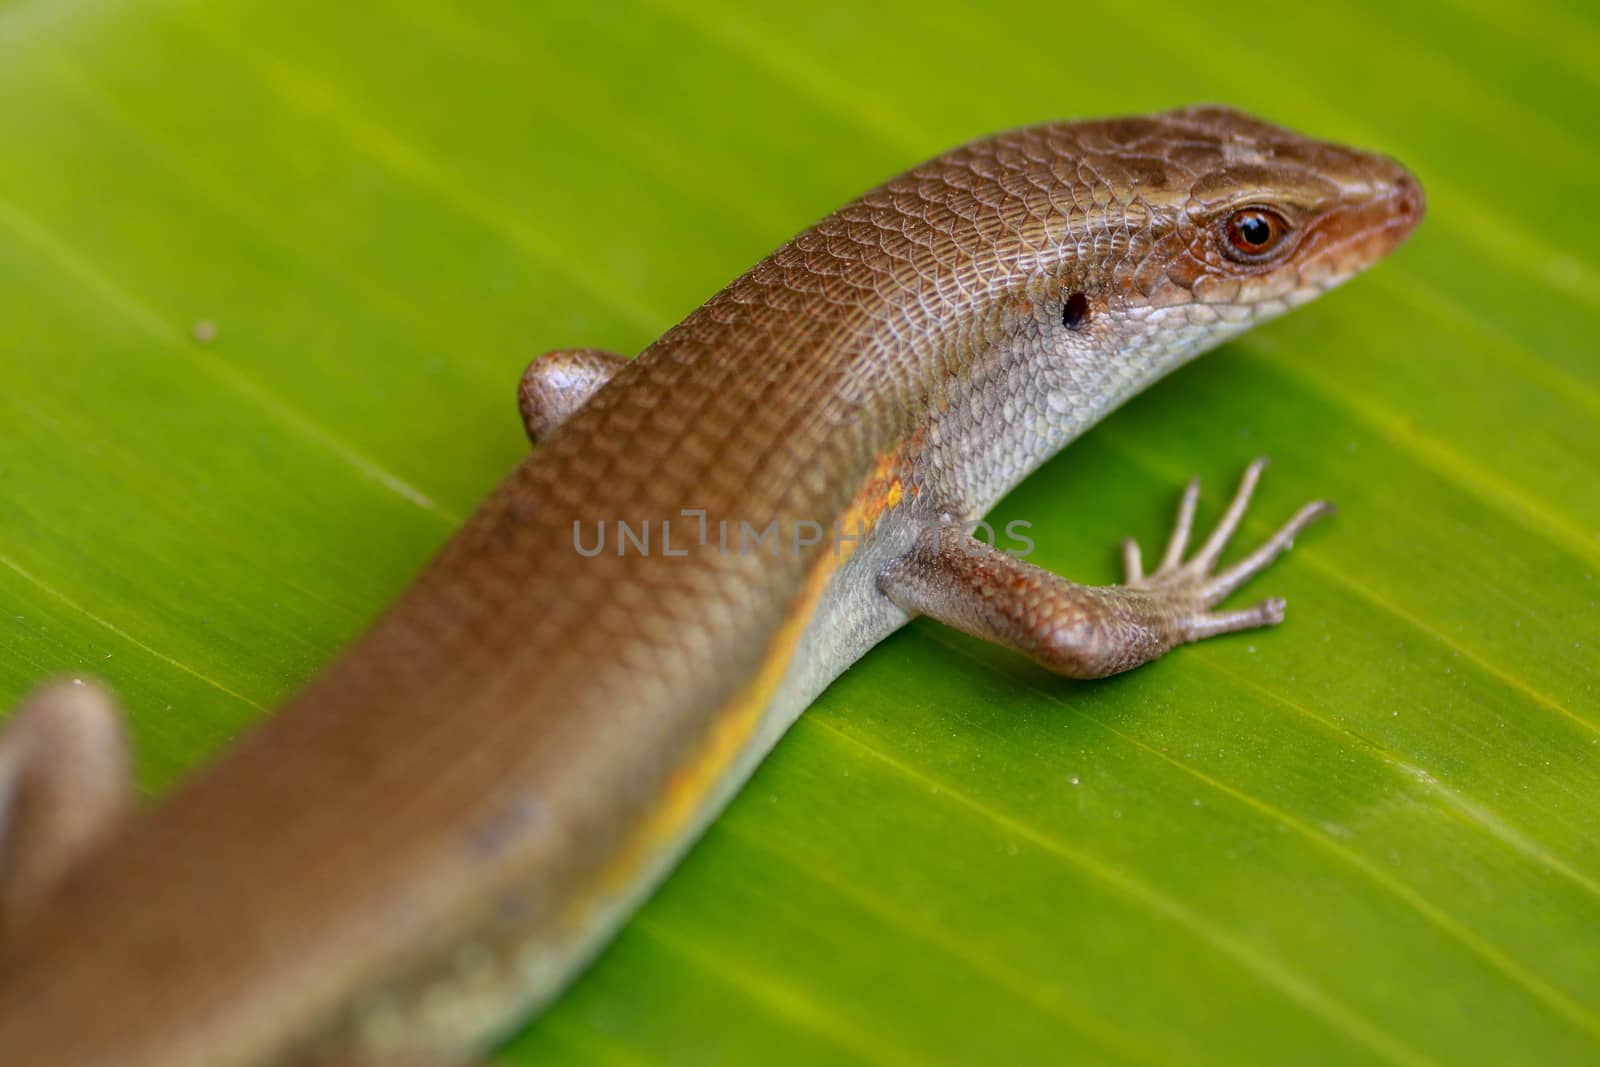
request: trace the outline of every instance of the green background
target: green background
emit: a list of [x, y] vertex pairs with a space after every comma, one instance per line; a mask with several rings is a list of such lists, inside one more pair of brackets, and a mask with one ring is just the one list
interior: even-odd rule
[[128, 704], [143, 785], [157, 791], [293, 691], [387, 602], [524, 450], [513, 397], [520, 366], [543, 348], [595, 344], [633, 353], [789, 235], [868, 186], [960, 140], [1027, 122], [1219, 101], [1403, 158], [1429, 188], [1431, 216], [1409, 245], [1369, 276], [1183, 371], [1127, 407], [1021, 487], [1000, 511], [1035, 522], [1037, 562], [1082, 580], [1113, 580], [1116, 539], [1131, 532], [1156, 549], [1183, 478], [1204, 475], [1209, 516], [1251, 455], [1275, 458], [1244, 537], [1256, 541], [1307, 497], [1329, 495], [1343, 510], [1239, 598], [1287, 596], [1286, 626], [1194, 647], [1105, 684], [1072, 684], [922, 621], [885, 643], [809, 711], [681, 869], [555, 1009], [499, 1055], [504, 1063], [1576, 1064], [1600, 1062], [1600, 700], [1596, 688], [1600, 370], [1596, 366], [1600, 20], [1579, 1], [1315, 5], [845, 3], [595, 5], [9, 0], [0, 14], [0, 705], [51, 673], [88, 670], [109, 680]]

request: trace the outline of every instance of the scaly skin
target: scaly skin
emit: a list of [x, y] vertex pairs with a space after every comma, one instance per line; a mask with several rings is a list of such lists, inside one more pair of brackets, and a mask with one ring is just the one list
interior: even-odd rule
[[[0, 1045], [7, 1063], [146, 1066], [462, 1063], [556, 992], [685, 849], [797, 715], [831, 679], [909, 616], [877, 584], [939, 517], [974, 518], [1057, 450], [1131, 395], [1203, 350], [1346, 279], [1395, 247], [1422, 217], [1422, 191], [1404, 168], [1384, 158], [1316, 142], [1225, 109], [1202, 108], [1143, 118], [1030, 127], [959, 147], [866, 194], [791, 241], [650, 346], [556, 428], [486, 502], [390, 612], [298, 698], [168, 798], [97, 843], [11, 931], [0, 959]], [[760, 529], [777, 519], [786, 542], [802, 520], [871, 530], [866, 541], [741, 554], [716, 548], [718, 521]], [[1289, 232], [1262, 263], [1231, 257], [1227, 220], [1241, 207], [1272, 208]], [[651, 552], [615, 553], [616, 521], [652, 526]], [[603, 521], [613, 538], [592, 558], [574, 549], [574, 520], [588, 545]], [[703, 510], [711, 544], [696, 544], [698, 521], [680, 510]]]

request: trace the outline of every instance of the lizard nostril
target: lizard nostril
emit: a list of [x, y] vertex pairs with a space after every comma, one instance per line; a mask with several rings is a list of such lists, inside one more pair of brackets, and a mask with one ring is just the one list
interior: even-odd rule
[[1393, 209], [1397, 217], [1415, 225], [1422, 217], [1425, 212], [1426, 198], [1419, 183], [1410, 174], [1404, 174], [1397, 183], [1392, 199]]

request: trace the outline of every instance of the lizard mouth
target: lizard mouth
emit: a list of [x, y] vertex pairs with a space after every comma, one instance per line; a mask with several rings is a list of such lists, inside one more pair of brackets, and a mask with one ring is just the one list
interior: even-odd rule
[[1400, 164], [1386, 160], [1386, 172], [1374, 182], [1370, 192], [1353, 196], [1321, 215], [1305, 234], [1297, 254], [1297, 264], [1302, 285], [1328, 287], [1346, 279], [1378, 261], [1404, 242], [1426, 215], [1426, 196], [1419, 181]]

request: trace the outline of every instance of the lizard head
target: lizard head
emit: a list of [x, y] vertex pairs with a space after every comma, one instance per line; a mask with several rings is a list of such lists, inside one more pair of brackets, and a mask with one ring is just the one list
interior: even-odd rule
[[1403, 241], [1423, 218], [1426, 200], [1419, 183], [1402, 165], [1387, 157], [1305, 137], [1231, 109], [1212, 106], [1075, 126], [1076, 141], [1111, 210], [1095, 221], [1114, 246], [1117, 229], [1124, 227], [1126, 254], [1104, 258], [1101, 276], [1085, 280], [1104, 294], [1108, 307], [1141, 316], [1160, 309], [1183, 307], [1190, 322], [1240, 328], [1304, 302], [1376, 262]]

